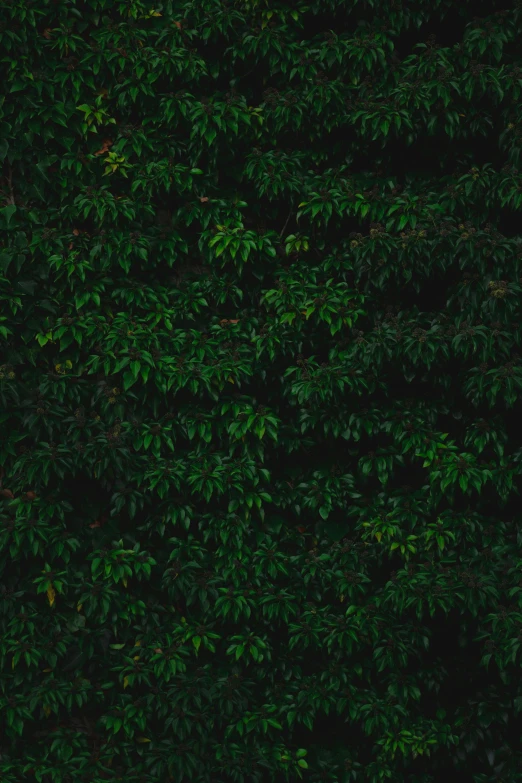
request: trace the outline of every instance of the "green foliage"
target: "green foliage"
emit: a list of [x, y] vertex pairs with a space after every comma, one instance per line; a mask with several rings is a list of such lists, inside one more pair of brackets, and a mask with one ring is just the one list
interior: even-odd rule
[[273, 2], [266, 0], [164, 0], [2, 0], [1, 7], [0, 192], [0, 776], [3, 783], [166, 783], [257, 783], [291, 781], [447, 783], [521, 783], [522, 642], [521, 407], [522, 196], [521, 3], [432, 1], [406, 5], [396, 0]]

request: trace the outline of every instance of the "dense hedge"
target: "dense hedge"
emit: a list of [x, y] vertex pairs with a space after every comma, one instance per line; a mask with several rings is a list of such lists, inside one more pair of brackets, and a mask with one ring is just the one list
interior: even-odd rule
[[521, 266], [522, 4], [440, 0], [168, 1], [156, 6], [138, 0], [2, 0], [1, 15], [0, 403], [0, 778], [3, 783], [166, 783], [281, 783], [285, 781], [479, 783], [522, 781], [522, 534], [519, 493], [522, 464]]

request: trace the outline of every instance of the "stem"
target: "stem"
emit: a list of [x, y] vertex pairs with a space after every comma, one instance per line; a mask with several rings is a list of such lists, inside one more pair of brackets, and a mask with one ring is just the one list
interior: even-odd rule
[[287, 226], [292, 213], [292, 208], [289, 213], [283, 228], [279, 236], [281, 239], [287, 227]]
[[12, 180], [13, 173], [11, 164], [8, 167], [8, 174], [7, 181], [9, 189], [8, 204], [14, 205], [15, 203], [14, 191], [13, 187]]

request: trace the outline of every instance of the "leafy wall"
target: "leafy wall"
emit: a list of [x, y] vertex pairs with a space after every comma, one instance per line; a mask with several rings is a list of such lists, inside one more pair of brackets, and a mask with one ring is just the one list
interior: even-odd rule
[[479, 783], [522, 781], [521, 712], [522, 573], [519, 489], [521, 472], [521, 165], [522, 113], [521, 3], [406, 0], [276, 2], [64, 0], [2, 0], [1, 8], [0, 207], [0, 776], [3, 783], [166, 783], [279, 783], [283, 781]]

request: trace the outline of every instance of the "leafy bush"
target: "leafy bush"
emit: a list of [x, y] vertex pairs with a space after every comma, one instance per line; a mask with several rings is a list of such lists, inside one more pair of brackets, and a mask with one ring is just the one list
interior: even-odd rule
[[0, 515], [0, 770], [2, 783], [101, 783], [352, 781], [522, 782], [521, 719], [522, 570], [519, 495], [521, 468], [521, 334], [522, 82], [520, 1], [504, 10], [489, 2], [357, 0], [149, 2], [138, 0], [5, 0], [0, 3], [3, 91], [0, 107], [1, 198], [0, 297], [1, 502]]

